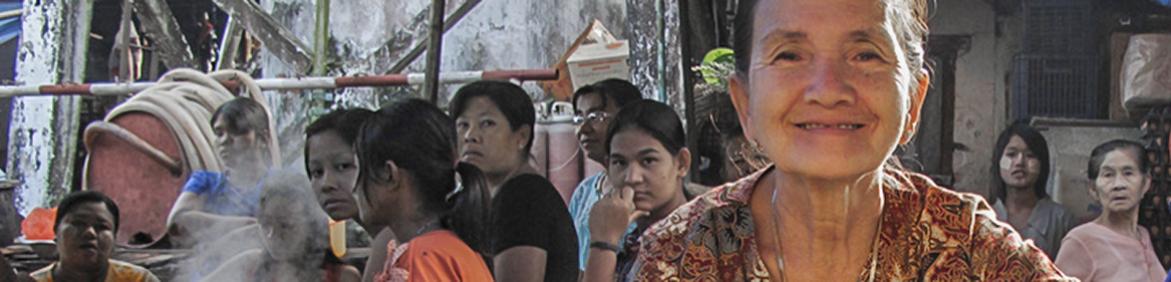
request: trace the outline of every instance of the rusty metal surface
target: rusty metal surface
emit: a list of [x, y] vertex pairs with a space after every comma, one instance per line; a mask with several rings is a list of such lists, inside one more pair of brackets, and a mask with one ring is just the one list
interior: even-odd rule
[[[149, 243], [159, 239], [165, 232], [167, 216], [182, 187], [190, 173], [190, 169], [185, 167], [181, 173], [174, 174], [167, 168], [154, 161], [150, 157], [126, 143], [110, 135], [103, 135], [94, 139], [87, 165], [87, 185], [86, 189], [100, 191], [108, 195], [118, 203], [121, 211], [119, 231], [117, 237], [118, 243], [125, 244], [135, 241], [139, 243]], [[182, 156], [176, 137], [161, 120], [148, 114], [137, 112], [131, 112], [111, 120], [166, 154], [172, 156]], [[135, 235], [140, 233], [148, 235], [150, 240], [133, 240]]]

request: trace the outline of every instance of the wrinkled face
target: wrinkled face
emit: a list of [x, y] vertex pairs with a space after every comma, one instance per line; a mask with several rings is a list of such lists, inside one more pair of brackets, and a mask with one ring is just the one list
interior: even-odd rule
[[611, 141], [611, 151], [608, 159], [607, 174], [609, 181], [614, 188], [628, 187], [634, 189], [634, 202], [636, 209], [653, 213], [661, 209], [674, 207], [664, 207], [673, 200], [683, 197], [683, 179], [687, 172], [689, 164], [683, 160], [686, 149], [680, 151], [679, 156], [673, 155], [656, 139], [642, 130], [630, 128], [619, 131]]
[[752, 50], [748, 73], [732, 77], [730, 88], [733, 101], [748, 136], [759, 142], [765, 155], [775, 163], [779, 171], [823, 179], [840, 179], [856, 177], [876, 170], [892, 153], [896, 144], [908, 142], [928, 85], [924, 71], [910, 68], [902, 44], [896, 44], [896, 33], [884, 10], [885, 4], [877, 0], [778, 1], [759, 1], [753, 26]]
[[225, 119], [219, 118], [213, 125], [213, 130], [216, 136], [216, 145], [217, 152], [221, 160], [223, 160], [228, 167], [235, 167], [245, 163], [248, 159], [258, 153], [260, 147], [260, 143], [255, 130], [249, 130], [245, 132], [234, 132], [230, 130]]
[[352, 145], [344, 141], [336, 131], [330, 130], [310, 136], [306, 141], [309, 177], [319, 205], [324, 209], [331, 218], [338, 221], [353, 218], [358, 216], [358, 208], [353, 196], [352, 191], [358, 176], [357, 157], [353, 150]]
[[508, 120], [495, 103], [486, 97], [477, 97], [469, 100], [464, 112], [457, 117], [456, 122], [461, 160], [475, 165], [487, 174], [496, 174], [507, 173], [523, 163], [524, 156], [529, 153], [524, 151], [527, 140], [527, 136], [523, 127], [513, 130]]
[[1041, 167], [1041, 162], [1020, 136], [1013, 135], [1010, 139], [1005, 148], [1000, 160], [1000, 175], [1007, 188], [1012, 189], [1034, 189], [1034, 185], [1039, 178]]
[[79, 205], [62, 219], [56, 231], [56, 243], [62, 267], [87, 271], [99, 271], [101, 267], [105, 267], [113, 249], [114, 243], [114, 218], [104, 203], [96, 202], [87, 202]]
[[602, 93], [589, 93], [581, 95], [574, 106], [575, 112], [576, 134], [579, 140], [581, 147], [587, 154], [590, 159], [600, 163], [604, 162], [606, 153], [604, 149], [607, 131], [610, 121], [609, 117], [616, 115], [619, 109], [613, 100], [608, 100]]
[[295, 200], [284, 198], [273, 198], [264, 206], [258, 219], [262, 233], [262, 239], [266, 249], [273, 259], [280, 261], [289, 261], [297, 259], [305, 255], [303, 246], [309, 245], [312, 225], [312, 220], [306, 217], [313, 215], [304, 204], [297, 204]]
[[1138, 156], [1131, 150], [1113, 150], [1106, 154], [1100, 167], [1098, 176], [1094, 183], [1094, 187], [1090, 192], [1099, 202], [1105, 211], [1117, 213], [1135, 212], [1144, 195], [1150, 187], [1150, 178], [1141, 170], [1137, 161]]

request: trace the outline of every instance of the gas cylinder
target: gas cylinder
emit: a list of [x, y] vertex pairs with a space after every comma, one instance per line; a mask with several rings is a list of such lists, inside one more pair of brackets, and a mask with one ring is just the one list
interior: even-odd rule
[[568, 102], [554, 102], [549, 110], [549, 118], [543, 122], [548, 138], [547, 142], [548, 160], [547, 178], [555, 186], [565, 202], [568, 202], [576, 186], [583, 178], [582, 174], [583, 160], [586, 159], [579, 145], [578, 139], [575, 133], [575, 126], [572, 121], [573, 117], [573, 106]]

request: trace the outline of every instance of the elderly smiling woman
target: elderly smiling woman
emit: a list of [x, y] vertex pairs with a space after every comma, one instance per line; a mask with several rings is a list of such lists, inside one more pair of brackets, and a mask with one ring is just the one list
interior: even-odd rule
[[930, 80], [924, 65], [924, 46], [927, 33], [925, 0], [742, 0], [736, 31], [737, 74], [731, 77], [730, 92], [746, 134], [776, 164], [712, 191], [685, 205], [643, 234], [642, 251], [635, 265], [637, 280], [772, 281], [953, 281], [968, 280], [1013, 281], [1066, 279], [1040, 250], [1025, 242], [1004, 223], [997, 221], [986, 203], [977, 196], [949, 191], [922, 177], [885, 164], [897, 145], [911, 141]]

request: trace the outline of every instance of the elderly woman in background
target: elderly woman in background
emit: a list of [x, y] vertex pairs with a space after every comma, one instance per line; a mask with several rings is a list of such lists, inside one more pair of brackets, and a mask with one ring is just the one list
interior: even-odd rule
[[742, 0], [736, 21], [737, 73], [730, 78], [730, 91], [748, 140], [758, 145], [774, 164], [734, 183], [717, 188], [683, 206], [644, 233], [634, 276], [641, 281], [688, 280], [731, 281], [951, 281], [974, 280], [997, 281], [1067, 280], [1042, 252], [1020, 240], [1013, 230], [995, 219], [995, 215], [979, 196], [954, 192], [935, 185], [928, 178], [887, 166], [896, 146], [911, 142], [930, 81], [923, 58], [927, 31], [927, 0]]
[[59, 258], [57, 262], [30, 274], [36, 282], [69, 281], [108, 281], [131, 282], [158, 282], [158, 278], [144, 268], [110, 258], [113, 252], [115, 235], [119, 225], [119, 210], [117, 204], [104, 194], [94, 191], [78, 191], [68, 195], [59, 203], [54, 226], [56, 247]]
[[528, 162], [533, 139], [535, 116], [534, 106], [528, 94], [520, 87], [506, 82], [492, 81], [479, 81], [463, 86], [457, 91], [450, 104], [450, 114], [454, 117], [459, 141], [460, 160], [474, 165], [484, 172], [490, 184], [492, 197], [491, 228], [495, 279], [501, 281], [574, 281], [579, 275], [578, 251], [573, 224], [565, 205], [553, 185], [536, 171]]
[[1034, 244], [1052, 258], [1056, 256], [1062, 244], [1062, 239], [1076, 224], [1073, 215], [1059, 204], [1051, 200], [1046, 191], [1046, 186], [1050, 168], [1050, 161], [1047, 142], [1041, 134], [1027, 124], [1018, 122], [1005, 129], [999, 136], [995, 147], [992, 168], [997, 178], [994, 184], [995, 202], [993, 207], [997, 214], [997, 219], [1008, 223], [1020, 232], [1021, 236]]
[[1139, 206], [1144, 195], [1151, 188], [1151, 176], [1146, 151], [1140, 143], [1127, 140], [1113, 140], [1098, 146], [1092, 150], [1087, 173], [1094, 185], [1088, 191], [1102, 206], [1102, 213], [1093, 221], [1074, 228], [1062, 242], [1062, 247], [1056, 258], [1056, 264], [1064, 272], [1085, 281], [1162, 281], [1166, 274], [1153, 248], [1148, 230], [1137, 223]]

